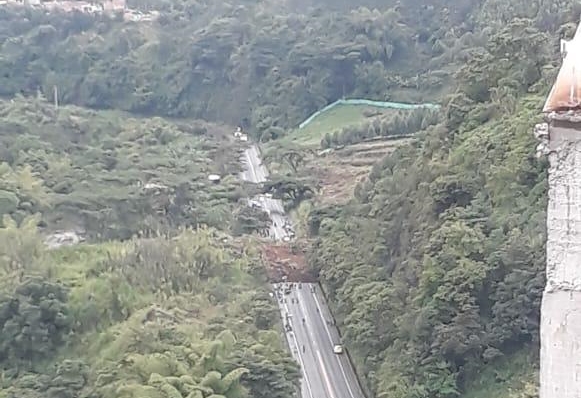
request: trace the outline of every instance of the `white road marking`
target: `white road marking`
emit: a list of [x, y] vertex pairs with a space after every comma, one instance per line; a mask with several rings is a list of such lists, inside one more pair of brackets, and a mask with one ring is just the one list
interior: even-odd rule
[[325, 384], [328, 386], [328, 390], [331, 395], [332, 398], [336, 398], [333, 392], [331, 387], [331, 383], [325, 368], [323, 364], [323, 359], [321, 354], [319, 350], [316, 350], [317, 355], [318, 359], [321, 364], [321, 368], [323, 372], [323, 376], [325, 380]]
[[[307, 389], [309, 393], [310, 398], [314, 398], [313, 394], [307, 374], [303, 359], [302, 358], [301, 353], [300, 346], [296, 337], [295, 333], [293, 331], [292, 336], [293, 340], [294, 340], [297, 351], [297, 356], [299, 360]], [[288, 305], [283, 302], [282, 304], [286, 312], [286, 313], [290, 313], [289, 310]], [[284, 333], [288, 335], [288, 332], [284, 331], [286, 332]], [[284, 313], [283, 316], [284, 318]]]
[[[314, 300], [317, 307], [325, 329], [330, 342], [333, 344], [333, 341], [332, 336], [323, 315], [322, 309], [320, 305], [315, 292], [314, 291], [313, 296]], [[351, 398], [355, 398], [348, 379], [340, 358], [337, 358], [343, 377], [347, 386], [348, 391]]]
[[[335, 398], [335, 396], [332, 385], [329, 380], [326, 372], [325, 365], [323, 361], [319, 350], [317, 348], [317, 354], [319, 358], [320, 367], [323, 372], [327, 389], [332, 398]], [[308, 312], [304, 306], [301, 300], [299, 300], [300, 293], [297, 293], [297, 301], [302, 311], [304, 317], [307, 330], [314, 344], [316, 344], [316, 340], [314, 337], [309, 324]], [[347, 384], [347, 379], [346, 382]]]

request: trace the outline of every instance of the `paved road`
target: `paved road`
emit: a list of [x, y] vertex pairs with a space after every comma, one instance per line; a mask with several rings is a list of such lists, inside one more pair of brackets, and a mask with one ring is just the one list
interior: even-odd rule
[[268, 175], [268, 171], [261, 163], [259, 150], [256, 145], [252, 145], [247, 149], [245, 151], [242, 160], [244, 166], [244, 170], [241, 176], [243, 180], [252, 182], [256, 183], [260, 183], [265, 182]]
[[301, 366], [303, 377], [301, 384], [301, 398], [360, 398], [364, 397], [351, 364], [346, 354], [334, 354], [333, 347], [341, 342], [337, 329], [333, 325], [333, 319], [316, 284], [294, 284], [289, 294], [284, 294], [284, 284], [274, 284], [275, 290], [279, 302], [279, 306], [285, 325], [290, 325], [290, 330], [287, 329], [287, 337], [293, 356]]
[[[333, 319], [324, 298], [316, 284], [295, 284], [288, 294], [283, 293], [290, 284], [275, 284], [274, 287], [284, 324], [291, 327], [285, 332], [293, 356], [302, 367], [301, 398], [365, 398], [359, 385], [352, 366], [346, 354], [334, 354], [333, 347], [340, 342], [339, 334], [333, 323]], [[283, 226], [291, 224], [284, 213], [282, 201], [264, 196], [250, 200], [267, 211], [273, 221], [271, 228], [271, 236], [276, 240], [282, 240], [289, 236], [290, 229]], [[259, 150], [255, 145], [246, 150], [242, 159], [246, 169], [241, 176], [244, 180], [256, 183], [265, 182], [269, 173], [261, 163]]]
[[[290, 222], [285, 215], [284, 208], [281, 200], [261, 195], [259, 197], [251, 199], [251, 201], [266, 211], [270, 216], [273, 222], [270, 231], [270, 236], [275, 240], [283, 240], [290, 235]], [[265, 182], [268, 175], [268, 171], [262, 164], [258, 147], [252, 144], [244, 153], [242, 160], [244, 166], [244, 170], [241, 174], [241, 178], [246, 181], [257, 183]]]

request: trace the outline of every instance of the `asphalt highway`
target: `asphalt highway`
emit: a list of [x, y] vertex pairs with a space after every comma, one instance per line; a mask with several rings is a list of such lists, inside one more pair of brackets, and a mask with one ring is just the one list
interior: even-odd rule
[[[290, 226], [290, 222], [285, 215], [283, 204], [280, 200], [261, 195], [257, 198], [253, 198], [251, 201], [258, 205], [269, 214], [273, 222], [270, 229], [270, 236], [275, 240], [285, 240], [285, 237], [289, 236], [289, 229], [284, 225]], [[257, 183], [265, 182], [268, 176], [268, 172], [262, 163], [260, 157], [259, 148], [255, 145], [251, 145], [244, 153], [242, 160], [244, 166], [244, 170], [241, 174], [241, 178], [246, 181]]]
[[[341, 344], [339, 333], [334, 325], [334, 321], [319, 287], [314, 284], [287, 284], [274, 284], [273, 286], [285, 328], [286, 337], [293, 356], [300, 366], [302, 374], [301, 398], [365, 398], [348, 357], [345, 353], [334, 353], [334, 347]], [[284, 212], [282, 201], [264, 196], [249, 200], [268, 212], [273, 223], [270, 232], [272, 238], [277, 241], [291, 239], [290, 223]], [[242, 159], [245, 169], [241, 176], [244, 180], [260, 184], [267, 180], [268, 172], [261, 162], [258, 147], [253, 145], [246, 150]]]
[[340, 354], [334, 353], [334, 346], [342, 343], [324, 298], [316, 284], [295, 284], [288, 294], [284, 294], [285, 284], [274, 284], [275, 291], [292, 354], [302, 368], [301, 394], [302, 398], [364, 398], [363, 394], [350, 361], [345, 353]]

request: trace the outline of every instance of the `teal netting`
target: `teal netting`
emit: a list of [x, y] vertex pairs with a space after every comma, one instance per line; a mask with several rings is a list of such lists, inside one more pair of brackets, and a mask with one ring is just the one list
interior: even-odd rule
[[427, 103], [423, 104], [414, 104], [394, 102], [375, 101], [362, 99], [341, 99], [328, 105], [313, 114], [299, 125], [300, 130], [310, 123], [317, 117], [335, 107], [339, 105], [357, 105], [387, 108], [407, 110], [411, 110], [419, 108], [428, 108], [435, 109], [439, 108], [439, 105]]

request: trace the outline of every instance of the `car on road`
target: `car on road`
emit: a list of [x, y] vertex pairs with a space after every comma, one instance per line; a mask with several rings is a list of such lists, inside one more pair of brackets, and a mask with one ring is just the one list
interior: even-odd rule
[[343, 351], [343, 346], [339, 344], [335, 345], [334, 344], [333, 351], [334, 353], [339, 355], [342, 354], [343, 354], [344, 350]]

